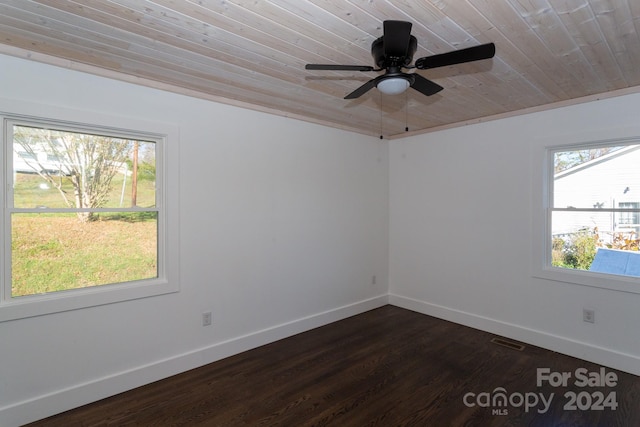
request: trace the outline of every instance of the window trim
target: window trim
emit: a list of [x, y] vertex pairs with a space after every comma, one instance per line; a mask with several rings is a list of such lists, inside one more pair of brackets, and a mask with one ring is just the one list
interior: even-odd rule
[[[149, 122], [129, 117], [118, 117], [92, 112], [69, 110], [59, 107], [37, 106], [25, 103], [7, 113], [0, 99], [0, 122], [2, 126], [1, 145], [4, 159], [0, 176], [3, 193], [0, 203], [2, 211], [0, 226], [5, 237], [11, 224], [7, 224], [11, 209], [7, 199], [10, 195], [8, 178], [13, 158], [5, 153], [13, 153], [12, 145], [6, 139], [9, 131], [5, 128], [9, 122], [28, 123], [40, 125], [56, 126], [65, 129], [105, 133], [111, 135], [156, 141], [156, 170], [160, 172], [157, 177], [156, 207], [158, 212], [158, 278], [102, 285], [85, 288], [12, 298], [10, 294], [10, 263], [11, 237], [4, 240], [0, 246], [0, 269], [3, 273], [0, 279], [0, 322], [84, 308], [179, 292], [179, 259], [177, 251], [179, 247], [179, 176], [177, 169], [179, 158], [178, 129], [170, 124]], [[28, 113], [35, 110], [40, 114], [44, 110], [45, 114], [35, 116]], [[170, 248], [176, 248], [176, 253], [169, 254]], [[82, 121], [73, 120], [81, 117]]]
[[623, 145], [640, 144], [640, 136], [623, 136], [619, 138], [598, 140], [569, 142], [564, 144], [555, 144], [543, 145], [535, 148], [531, 157], [533, 164], [532, 171], [533, 185], [532, 194], [533, 198], [532, 205], [532, 276], [538, 278], [616, 291], [640, 294], [640, 277], [627, 276], [555, 267], [551, 265], [551, 218], [553, 210], [553, 156], [555, 152], [566, 151], [611, 145]]

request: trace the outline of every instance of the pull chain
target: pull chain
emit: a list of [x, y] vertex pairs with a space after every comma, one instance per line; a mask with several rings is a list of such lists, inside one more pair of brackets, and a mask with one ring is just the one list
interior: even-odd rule
[[383, 128], [382, 123], [383, 119], [382, 106], [382, 92], [378, 92], [380, 93], [380, 138], [382, 141], [383, 137]]
[[408, 122], [408, 91], [405, 91], [405, 132], [407, 132], [409, 131]]

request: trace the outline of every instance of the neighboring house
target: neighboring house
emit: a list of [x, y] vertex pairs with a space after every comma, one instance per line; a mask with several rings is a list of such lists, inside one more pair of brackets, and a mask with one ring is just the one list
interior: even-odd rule
[[554, 208], [577, 208], [600, 209], [604, 211], [578, 212], [555, 212], [552, 223], [552, 236], [560, 236], [573, 233], [586, 228], [593, 231], [596, 227], [601, 239], [608, 242], [613, 233], [635, 233], [636, 240], [640, 232], [640, 212], [611, 212], [606, 209], [640, 209], [640, 145], [633, 145], [576, 166], [556, 174], [554, 178]]
[[18, 151], [14, 150], [13, 161], [13, 168], [14, 172], [23, 173], [34, 173], [43, 172], [53, 174], [60, 174], [58, 173], [69, 174], [69, 167], [64, 165], [57, 155], [41, 150], [30, 152], [23, 150]]
[[[17, 144], [13, 154], [13, 169], [14, 173], [47, 173], [53, 175], [71, 175], [72, 171], [80, 168], [79, 164], [73, 164], [63, 152], [59, 155], [39, 146], [32, 148], [31, 152], [27, 151]], [[113, 162], [108, 164], [119, 172], [128, 176], [131, 174], [126, 162]], [[93, 169], [88, 172], [93, 174]]]

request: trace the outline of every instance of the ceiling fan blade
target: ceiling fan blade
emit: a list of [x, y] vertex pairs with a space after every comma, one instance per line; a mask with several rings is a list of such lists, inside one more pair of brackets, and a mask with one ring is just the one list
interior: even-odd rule
[[322, 64], [306, 64], [305, 69], [310, 70], [334, 70], [357, 71], [374, 71], [374, 68], [371, 66], [349, 65]]
[[427, 96], [431, 96], [440, 91], [443, 90], [443, 87], [431, 81], [416, 73], [412, 74], [413, 78], [413, 82], [411, 85], [412, 88], [418, 91]]
[[477, 46], [441, 54], [434, 55], [417, 59], [414, 66], [419, 69], [428, 69], [451, 65], [469, 62], [479, 60], [492, 58], [495, 54], [495, 43], [489, 43]]
[[412, 24], [410, 22], [402, 21], [387, 20], [383, 22], [383, 28], [384, 34], [383, 39], [385, 58], [402, 58], [406, 57], [410, 41]]
[[354, 99], [360, 97], [371, 89], [376, 86], [376, 79], [372, 79], [367, 82], [343, 98], [346, 99]]

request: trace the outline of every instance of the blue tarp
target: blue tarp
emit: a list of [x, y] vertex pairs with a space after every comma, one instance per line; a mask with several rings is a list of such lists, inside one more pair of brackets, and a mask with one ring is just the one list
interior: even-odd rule
[[628, 251], [608, 249], [599, 248], [589, 270], [592, 271], [613, 274], [640, 277], [640, 252], [636, 251]]

